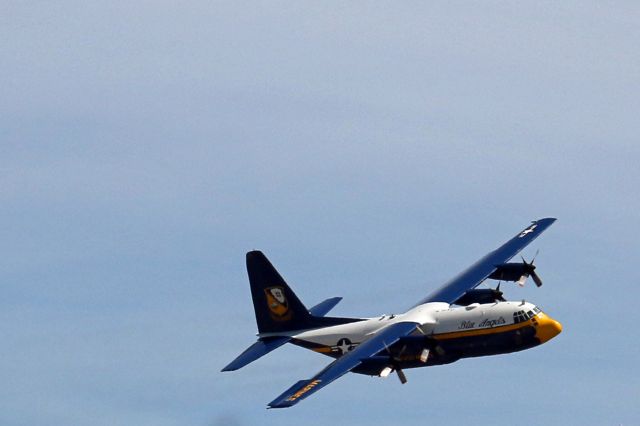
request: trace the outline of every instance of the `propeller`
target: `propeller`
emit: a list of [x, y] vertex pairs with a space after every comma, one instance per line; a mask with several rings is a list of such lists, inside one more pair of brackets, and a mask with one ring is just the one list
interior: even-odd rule
[[407, 378], [400, 366], [401, 357], [407, 348], [406, 343], [399, 352], [397, 356], [393, 356], [388, 346], [385, 343], [385, 348], [388, 354], [391, 361], [391, 366], [385, 368], [381, 374], [382, 377], [386, 377], [392, 370], [396, 372], [399, 379], [402, 384], [407, 383]]
[[536, 267], [534, 264], [535, 259], [540, 251], [536, 251], [536, 252], [530, 263], [528, 262], [521, 256], [523, 262], [524, 268], [524, 273], [517, 282], [522, 287], [525, 283], [528, 277], [531, 276], [533, 280], [537, 287], [542, 286], [542, 281], [538, 274], [535, 271]]

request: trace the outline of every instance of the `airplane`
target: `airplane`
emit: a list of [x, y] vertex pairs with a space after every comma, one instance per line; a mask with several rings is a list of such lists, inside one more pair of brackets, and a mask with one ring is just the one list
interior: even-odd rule
[[501, 246], [483, 257], [471, 266], [424, 298], [404, 313], [367, 318], [330, 317], [325, 315], [343, 298], [333, 297], [307, 309], [262, 252], [253, 250], [246, 254], [246, 262], [258, 331], [258, 340], [224, 368], [222, 372], [237, 370], [289, 342], [336, 359], [310, 379], [300, 380], [268, 404], [268, 408], [283, 408], [295, 405], [348, 372], [383, 377], [395, 372], [402, 383], [406, 383], [405, 369], [446, 364], [465, 358], [510, 353], [535, 347], [550, 340], [562, 331], [562, 325], [545, 313], [537, 305], [523, 301], [506, 301], [500, 288], [476, 288], [487, 279], [523, 283], [530, 276], [538, 287], [542, 285], [540, 277], [536, 274], [533, 262], [506, 263], [555, 222], [556, 218], [543, 218], [532, 223]]

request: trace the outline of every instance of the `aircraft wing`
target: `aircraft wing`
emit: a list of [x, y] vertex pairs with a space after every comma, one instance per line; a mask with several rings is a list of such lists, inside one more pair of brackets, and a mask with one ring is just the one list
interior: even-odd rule
[[385, 327], [376, 332], [373, 336], [330, 364], [311, 379], [305, 380], [300, 380], [274, 400], [268, 404], [270, 408], [283, 408], [292, 406], [298, 402], [324, 387], [353, 369], [362, 363], [368, 358], [373, 356], [396, 342], [401, 338], [410, 334], [417, 328], [419, 324], [414, 322], [398, 322]]
[[420, 301], [416, 306], [422, 304], [430, 302], [440, 302], [453, 303], [467, 291], [476, 287], [491, 275], [497, 269], [497, 265], [505, 263], [518, 253], [555, 222], [556, 218], [544, 218], [533, 222], [526, 228], [517, 234], [511, 239], [495, 250], [491, 252], [479, 260], [470, 267], [452, 279]]

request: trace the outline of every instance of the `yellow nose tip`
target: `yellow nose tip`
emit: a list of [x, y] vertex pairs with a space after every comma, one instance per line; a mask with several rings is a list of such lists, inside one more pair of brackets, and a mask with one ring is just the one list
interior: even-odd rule
[[562, 325], [557, 321], [546, 315], [542, 314], [537, 318], [538, 324], [536, 333], [536, 337], [540, 340], [540, 343], [544, 343], [561, 333], [562, 329]]

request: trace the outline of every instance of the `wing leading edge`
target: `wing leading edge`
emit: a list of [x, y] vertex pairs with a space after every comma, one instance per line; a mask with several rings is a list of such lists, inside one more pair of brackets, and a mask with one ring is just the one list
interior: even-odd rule
[[556, 221], [556, 218], [544, 218], [533, 222], [527, 227], [497, 249], [489, 253], [471, 266], [420, 301], [416, 306], [422, 304], [430, 302], [441, 302], [452, 303], [462, 296], [465, 292], [478, 286], [497, 269], [497, 265], [507, 262], [524, 248]]
[[417, 328], [419, 324], [414, 322], [399, 322], [390, 325], [377, 332], [370, 338], [359, 345], [354, 349], [336, 360], [330, 364], [311, 379], [305, 380], [300, 380], [270, 403], [268, 404], [269, 408], [281, 408], [290, 407], [339, 378], [359, 365], [368, 358], [375, 355], [396, 342], [401, 338], [410, 334]]

